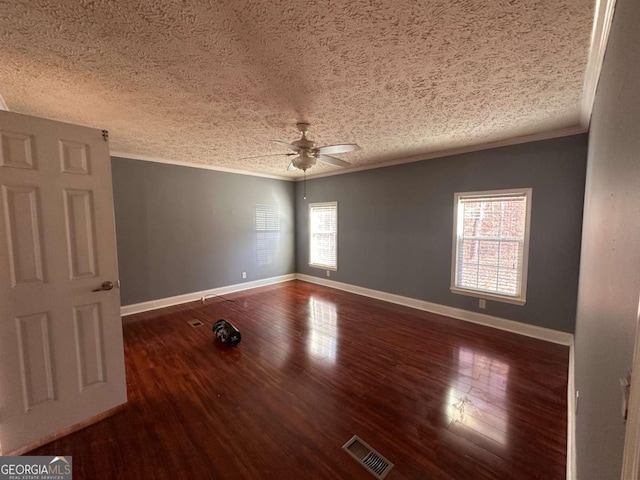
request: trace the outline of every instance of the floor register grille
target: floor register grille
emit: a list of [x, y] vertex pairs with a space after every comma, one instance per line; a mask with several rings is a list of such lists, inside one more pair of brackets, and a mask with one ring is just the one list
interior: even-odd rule
[[376, 478], [381, 479], [385, 478], [394, 465], [363, 441], [355, 434], [343, 447], [349, 454], [371, 472]]

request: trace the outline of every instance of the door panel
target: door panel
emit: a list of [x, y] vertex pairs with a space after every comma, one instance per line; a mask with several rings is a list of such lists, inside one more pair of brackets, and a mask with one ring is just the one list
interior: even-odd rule
[[43, 272], [39, 214], [38, 188], [29, 186], [23, 187], [10, 187], [2, 185], [2, 190], [4, 205], [4, 214], [7, 231], [8, 255], [10, 265], [12, 286], [14, 287], [20, 284], [32, 282], [40, 282], [44, 281]]
[[0, 131], [0, 140], [2, 143], [2, 147], [0, 150], [0, 166], [11, 168], [33, 169], [35, 166], [35, 160], [33, 155], [32, 138], [30, 135], [6, 131]]
[[32, 315], [16, 318], [16, 329], [20, 366], [21, 381], [23, 392], [24, 407], [25, 413], [39, 405], [54, 400], [51, 348], [51, 337], [49, 333], [49, 318], [46, 312]]
[[51, 121], [8, 112], [0, 112], [0, 451], [5, 456], [126, 402], [126, 392], [119, 289], [93, 291], [109, 280], [116, 285], [118, 280], [110, 162], [107, 143], [99, 130]]
[[79, 386], [81, 391], [94, 386], [104, 383], [105, 375], [103, 361], [103, 346], [104, 342], [102, 326], [102, 316], [100, 312], [100, 305], [96, 303], [95, 304], [79, 306], [73, 308], [74, 318], [77, 362], [79, 377]]
[[93, 277], [97, 276], [96, 263], [96, 256], [94, 239], [95, 235], [93, 211], [92, 191], [72, 190], [64, 189], [65, 221], [68, 253], [70, 262], [69, 268], [71, 280], [82, 278]]

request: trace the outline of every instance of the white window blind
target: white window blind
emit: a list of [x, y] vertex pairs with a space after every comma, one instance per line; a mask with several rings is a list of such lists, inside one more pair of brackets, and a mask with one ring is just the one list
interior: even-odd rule
[[321, 203], [309, 204], [309, 211], [310, 247], [309, 265], [333, 270], [337, 270], [337, 202], [327, 202]]
[[259, 266], [271, 264], [274, 262], [276, 255], [278, 251], [280, 235], [280, 218], [277, 206], [256, 204], [255, 207], [255, 222], [256, 244], [256, 262]]
[[454, 250], [452, 270], [452, 291], [515, 303], [524, 304], [526, 297], [526, 281], [531, 189], [481, 192], [455, 194]]

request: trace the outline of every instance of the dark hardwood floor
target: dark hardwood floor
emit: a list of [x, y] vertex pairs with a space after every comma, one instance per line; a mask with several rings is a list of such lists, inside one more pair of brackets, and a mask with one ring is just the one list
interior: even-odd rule
[[[245, 292], [126, 317], [124, 332], [129, 401], [119, 414], [32, 451], [30, 455], [73, 455], [74, 479], [162, 479], [195, 478], [238, 479], [366, 479], [374, 477], [340, 448], [354, 433], [395, 464], [387, 479], [565, 479], [566, 445], [566, 397], [568, 348], [303, 282], [295, 281]], [[215, 341], [210, 326], [220, 317], [232, 321], [243, 334], [239, 346], [227, 349]], [[186, 323], [195, 317], [206, 324], [195, 329]]]

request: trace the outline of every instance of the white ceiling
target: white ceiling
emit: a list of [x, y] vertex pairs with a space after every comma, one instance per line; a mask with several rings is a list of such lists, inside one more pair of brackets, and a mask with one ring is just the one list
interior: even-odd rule
[[[320, 144], [359, 143], [361, 152], [337, 155], [359, 168], [390, 161], [474, 146], [511, 138], [580, 127], [581, 106], [594, 14], [593, 0], [241, 0], [197, 2], [177, 1], [54, 0], [0, 1], [0, 92], [10, 110], [109, 130], [112, 152], [281, 176], [296, 176], [302, 173], [285, 171], [290, 158], [275, 156], [246, 160], [241, 157], [287, 152], [271, 140], [293, 141], [299, 137], [294, 123], [303, 120], [312, 123], [309, 137]], [[308, 173], [322, 174], [337, 169], [319, 164]]]

